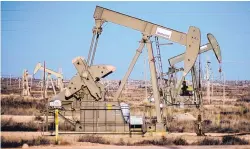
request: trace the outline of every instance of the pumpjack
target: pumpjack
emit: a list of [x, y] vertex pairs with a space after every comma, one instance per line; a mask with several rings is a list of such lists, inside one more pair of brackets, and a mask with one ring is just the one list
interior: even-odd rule
[[[58, 87], [60, 90], [61, 91], [62, 91], [64, 87], [63, 80], [63, 75], [61, 73], [53, 71], [53, 70], [46, 68], [45, 69], [43, 65], [42, 67], [42, 65], [39, 61], [35, 67], [33, 74], [34, 75], [39, 71], [37, 70], [45, 71], [47, 74], [46, 82], [45, 93], [45, 97], [47, 97], [47, 89], [49, 84], [49, 80], [51, 84], [53, 89], [54, 94], [56, 95], [56, 88], [54, 87]], [[54, 83], [51, 77], [51, 75], [53, 75], [57, 77], [57, 82], [55, 86]]]
[[[184, 80], [182, 78], [177, 85], [176, 80], [176, 78], [172, 78], [171, 75], [184, 70], [183, 68], [176, 68], [175, 65], [180, 62], [184, 61], [185, 57], [185, 53], [183, 53], [179, 55], [173, 57], [168, 60], [170, 65], [169, 70], [166, 74], [168, 75], [169, 85], [172, 81], [174, 85], [173, 87], [167, 86], [170, 88], [171, 88], [167, 94], [166, 93], [167, 97], [164, 98], [167, 100], [167, 103], [174, 104], [181, 101], [178, 98], [179, 93], [180, 95], [180, 91], [181, 83], [182, 85]], [[199, 53], [200, 54], [201, 54], [210, 50], [214, 50], [213, 51], [217, 59], [219, 64], [221, 63], [222, 59], [221, 52], [219, 44], [214, 36], [210, 33], [208, 33], [207, 36], [209, 43], [205, 44], [206, 45], [201, 46]], [[200, 95], [199, 86], [198, 81], [199, 83], [199, 79], [197, 76], [196, 67], [194, 64], [191, 69], [192, 80], [192, 84], [194, 92], [194, 97], [192, 103], [193, 104], [197, 106], [199, 106], [201, 103], [201, 98], [199, 97]]]
[[[194, 97], [190, 104], [189, 102], [188, 105], [195, 105], [199, 112], [198, 113], [198, 117], [196, 123], [196, 132], [198, 136], [202, 136], [205, 135], [203, 131], [202, 124], [202, 115], [201, 117], [202, 108], [201, 106], [203, 105], [201, 87], [200, 78], [200, 71], [199, 73], [199, 77], [197, 77], [197, 73], [195, 65], [193, 65], [191, 70], [192, 80], [193, 91], [194, 91], [193, 97]], [[181, 82], [183, 85], [182, 89], [183, 93], [187, 88], [185, 82], [182, 78], [178, 85], [176, 90], [176, 78], [173, 79], [173, 77], [169, 77], [169, 81], [171, 81], [167, 84], [171, 84], [172, 81], [174, 85], [175, 86], [169, 86], [167, 87], [171, 89], [166, 89], [166, 91], [170, 91], [166, 94], [165, 100], [171, 105], [175, 105], [186, 102], [189, 101], [179, 97], [180, 92], [180, 86]], [[208, 33], [207, 36], [209, 43], [204, 45], [200, 48], [199, 54], [206, 52], [212, 49], [217, 59], [219, 64], [223, 61], [222, 60], [221, 52], [219, 44], [214, 36], [210, 33]], [[183, 70], [183, 68], [178, 68], [180, 69], [175, 68], [175, 64], [176, 64], [184, 60], [185, 56], [185, 52], [181, 54], [176, 56], [169, 59], [170, 68], [169, 69], [168, 76], [173, 75], [173, 74]], [[182, 94], [183, 97], [186, 94]], [[221, 68], [218, 69], [221, 70]]]
[[[107, 131], [127, 131], [131, 132], [131, 129], [139, 126], [144, 133], [146, 124], [143, 116], [132, 116], [129, 112], [129, 106], [124, 103], [121, 103], [118, 99], [132, 71], [134, 66], [146, 44], [148, 51], [148, 55], [151, 79], [157, 119], [155, 126], [155, 131], [159, 131], [161, 132], [166, 130], [160, 109], [160, 95], [157, 81], [157, 77], [154, 56], [152, 46], [151, 37], [154, 36], [175, 42], [186, 47], [186, 51], [184, 55], [184, 62], [183, 77], [185, 77], [193, 67], [199, 53], [200, 48], [201, 36], [199, 28], [192, 26], [190, 26], [187, 33], [180, 32], [169, 28], [146, 21], [111, 10], [98, 6], [97, 5], [94, 14], [95, 25], [92, 31], [93, 34], [87, 61], [81, 57], [76, 57], [72, 62], [77, 70], [77, 74], [71, 79], [67, 87], [53, 98], [50, 103], [52, 110], [56, 103], [61, 102], [61, 106], [60, 107], [61, 111], [59, 115], [69, 122], [74, 127], [76, 131], [90, 131], [94, 132]], [[139, 46], [129, 66], [128, 70], [123, 78], [115, 95], [113, 101], [105, 101], [105, 93], [104, 86], [100, 83], [100, 79], [106, 77], [115, 71], [115, 67], [110, 65], [93, 65], [95, 55], [99, 38], [103, 30], [102, 25], [107, 22], [110, 22], [127, 27], [140, 32], [143, 35]], [[71, 118], [67, 118], [67, 116], [71, 116]]]
[[28, 70], [25, 69], [23, 72], [22, 77], [22, 96], [30, 96], [31, 88], [29, 85], [29, 77]]

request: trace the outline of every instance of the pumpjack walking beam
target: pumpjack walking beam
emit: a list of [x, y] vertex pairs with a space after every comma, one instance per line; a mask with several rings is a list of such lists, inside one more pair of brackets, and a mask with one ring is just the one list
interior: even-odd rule
[[[206, 44], [201, 46], [200, 49], [199, 54], [205, 53], [206, 52], [210, 50], [213, 50], [216, 57], [219, 63], [223, 62], [222, 61], [221, 51], [220, 48], [219, 44], [216, 39], [213, 35], [214, 34], [209, 33], [208, 32], [207, 37], [209, 41], [210, 42]], [[180, 54], [171, 58], [168, 60], [170, 65], [170, 66], [174, 66], [176, 64], [184, 60], [185, 54], [186, 53], [181, 53], [183, 54]]]
[[[159, 103], [160, 99], [159, 92], [157, 84], [156, 72], [154, 58], [152, 50], [152, 45], [149, 37], [155, 36], [163, 38], [180, 44], [186, 46], [187, 51], [185, 58], [184, 76], [188, 73], [193, 65], [197, 57], [199, 51], [200, 45], [200, 29], [192, 26], [189, 29], [187, 34], [168, 28], [146, 21], [130, 16], [117, 12], [101, 7], [97, 6], [95, 10], [94, 16], [95, 22], [95, 26], [93, 29], [93, 35], [91, 44], [88, 56], [88, 62], [90, 67], [93, 63], [94, 58], [99, 37], [102, 31], [102, 25], [106, 22], [110, 22], [124, 26], [141, 32], [143, 35], [140, 45], [129, 67], [128, 71], [122, 80], [118, 90], [115, 96], [116, 101], [119, 97], [121, 92], [140, 54], [146, 43], [148, 49], [148, 53], [149, 59], [153, 90], [153, 95], [155, 100], [155, 104], [157, 117], [157, 121], [160, 125], [162, 122], [160, 111], [160, 105]], [[96, 42], [94, 40], [96, 36]], [[92, 48], [94, 44], [94, 49]]]
[[[220, 48], [219, 44], [216, 39], [213, 35], [214, 34], [209, 33], [208, 32], [207, 37], [208, 41], [210, 42], [200, 47], [199, 55], [200, 54], [201, 54], [210, 50], [213, 50], [216, 57], [219, 63], [223, 62], [222, 61], [222, 57]], [[183, 53], [179, 55], [173, 57], [168, 60], [171, 67], [178, 63], [182, 61], [184, 61], [185, 55], [185, 53]], [[193, 74], [195, 73], [195, 68], [192, 68], [191, 71], [193, 80], [193, 84], [197, 86], [193, 89], [198, 88], [197, 82], [196, 84], [195, 80], [196, 79], [195, 76], [197, 74]], [[176, 93], [177, 94], [179, 93], [179, 89]], [[180, 84], [183, 82], [178, 83]], [[194, 65], [193, 67], [195, 67]]]

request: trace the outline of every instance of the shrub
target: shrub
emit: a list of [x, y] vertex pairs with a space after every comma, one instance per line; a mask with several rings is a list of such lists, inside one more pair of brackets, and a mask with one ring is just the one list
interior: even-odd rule
[[93, 143], [106, 144], [110, 144], [110, 142], [99, 136], [91, 135], [85, 135], [87, 136], [83, 136], [79, 137], [78, 142], [88, 142]]
[[206, 132], [223, 133], [238, 133], [239, 131], [239, 129], [238, 128], [224, 127], [217, 126], [213, 125], [214, 126], [209, 126], [211, 127], [206, 128]]
[[225, 145], [246, 145], [250, 143], [244, 139], [239, 138], [234, 136], [224, 136], [222, 139], [222, 144]]
[[2, 135], [1, 137], [1, 148], [16, 148], [22, 146], [21, 142], [19, 141], [6, 140]]
[[22, 139], [18, 141], [19, 140], [6, 140], [2, 135], [1, 140], [1, 148], [15, 148], [20, 147], [24, 144], [26, 143], [27, 144], [30, 146], [46, 145], [49, 145], [50, 144], [50, 140], [47, 139], [43, 137], [40, 137], [34, 138], [30, 140]]
[[126, 144], [123, 139], [124, 138], [120, 138], [119, 142], [114, 145], [126, 145]]
[[197, 143], [199, 144], [197, 145], [220, 145], [220, 141], [216, 139], [209, 138], [205, 138]]
[[173, 143], [174, 142], [170, 139], [168, 139], [164, 136], [162, 136], [161, 139], [157, 140], [145, 140], [138, 142], [134, 143], [134, 145], [160, 145], [158, 146], [167, 145], [172, 145]]
[[22, 145], [23, 144], [26, 143], [31, 146], [46, 145], [50, 144], [50, 140], [47, 139], [43, 137], [37, 137], [39, 138], [34, 138], [31, 140], [21, 140]]
[[176, 145], [188, 145], [187, 141], [185, 139], [181, 138], [177, 138], [172, 142]]
[[40, 116], [36, 116], [35, 119], [36, 121], [40, 121], [43, 122], [44, 120], [44, 118]]
[[11, 118], [7, 120], [5, 119], [4, 118], [1, 122], [1, 131], [37, 131], [38, 129], [38, 125], [37, 125], [33, 122], [32, 121], [27, 123], [20, 123], [14, 122]]

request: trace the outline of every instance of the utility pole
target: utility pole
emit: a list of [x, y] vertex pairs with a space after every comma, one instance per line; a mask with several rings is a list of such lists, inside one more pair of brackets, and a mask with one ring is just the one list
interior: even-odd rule
[[6, 87], [8, 87], [8, 76], [6, 76], [5, 80], [6, 78]]
[[48, 110], [48, 106], [49, 102], [48, 104], [48, 98], [46, 97], [45, 90], [46, 90], [45, 83], [45, 70], [46, 66], [45, 65], [45, 60], [44, 62], [44, 67], [43, 80], [43, 97], [46, 101], [47, 99], [46, 110], [46, 130], [48, 133], [48, 116], [49, 112]]
[[145, 51], [144, 58], [144, 74], [145, 84], [144, 82], [145, 86], [145, 99], [148, 100], [147, 86], [147, 51]]
[[206, 59], [207, 57], [206, 71], [206, 77], [207, 91], [207, 99], [209, 102], [210, 105], [211, 103], [210, 88], [210, 65], [211, 61], [210, 63], [209, 58], [207, 54]]
[[213, 90], [214, 92], [213, 87], [213, 83], [214, 79], [213, 72], [211, 74], [211, 82], [212, 86], [211, 84], [212, 91], [211, 95], [213, 98]]
[[[59, 78], [57, 78], [57, 84], [56, 82], [57, 87], [60, 87], [60, 83]], [[59, 72], [61, 74], [63, 74], [62, 69], [60, 66], [58, 73]], [[62, 83], [63, 83], [63, 79], [61, 82]]]
[[11, 85], [11, 73], [10, 75], [10, 87]]
[[223, 71], [222, 75], [223, 73], [223, 106], [225, 102], [225, 72]]
[[21, 80], [18, 76], [19, 88], [20, 90], [21, 84]]
[[32, 87], [33, 79], [33, 75], [31, 75], [31, 82], [30, 87]]

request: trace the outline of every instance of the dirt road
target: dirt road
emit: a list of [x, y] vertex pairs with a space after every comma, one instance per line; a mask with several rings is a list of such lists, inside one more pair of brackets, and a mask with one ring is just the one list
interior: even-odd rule
[[244, 145], [238, 146], [234, 145], [230, 146], [122, 146], [104, 145], [97, 145], [95, 146], [39, 146], [29, 147], [29, 149], [212, 149], [210, 148], [217, 149], [250, 149], [250, 145]]

